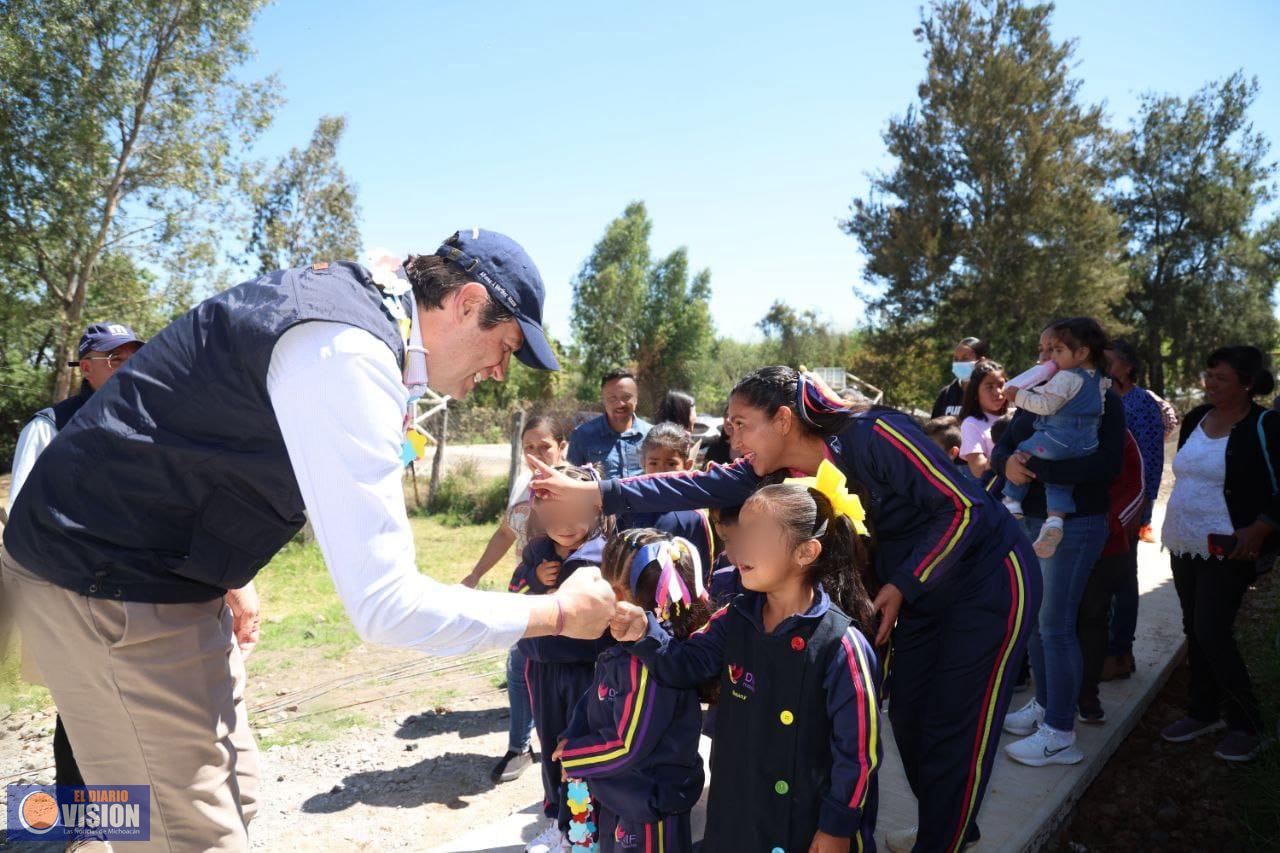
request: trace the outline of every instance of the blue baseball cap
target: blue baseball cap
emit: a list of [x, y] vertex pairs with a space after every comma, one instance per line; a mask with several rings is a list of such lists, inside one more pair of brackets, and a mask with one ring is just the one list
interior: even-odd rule
[[484, 286], [495, 301], [512, 312], [523, 331], [524, 344], [515, 354], [520, 361], [532, 368], [546, 370], [559, 370], [559, 364], [542, 327], [542, 310], [545, 297], [545, 289], [538, 270], [524, 249], [512, 239], [500, 233], [475, 228], [458, 231], [441, 245], [436, 254], [457, 265], [476, 281]]
[[[88, 326], [80, 338], [78, 349], [79, 357], [83, 358], [91, 352], [109, 353], [122, 346], [132, 343], [145, 343], [127, 325], [116, 323], [101, 323]], [[70, 361], [69, 366], [78, 365], [79, 361]]]

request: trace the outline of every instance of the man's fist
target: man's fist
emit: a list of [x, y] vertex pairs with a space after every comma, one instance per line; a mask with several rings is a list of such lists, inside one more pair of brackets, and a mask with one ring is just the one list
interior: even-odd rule
[[562, 608], [564, 619], [562, 635], [579, 639], [597, 639], [604, 633], [613, 615], [616, 598], [612, 586], [602, 577], [598, 567], [586, 565], [581, 566], [566, 579], [554, 596]]

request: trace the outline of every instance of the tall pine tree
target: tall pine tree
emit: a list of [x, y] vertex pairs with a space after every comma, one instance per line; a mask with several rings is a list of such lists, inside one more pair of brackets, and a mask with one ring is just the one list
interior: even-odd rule
[[[925, 48], [928, 73], [918, 88], [919, 101], [890, 123], [883, 137], [896, 164], [889, 172], [873, 176], [870, 195], [854, 201], [844, 229], [858, 240], [866, 257], [862, 295], [868, 302], [881, 344], [893, 347], [928, 336], [933, 359], [920, 384], [930, 386], [943, 379], [944, 354], [960, 336], [973, 335], [992, 341], [994, 356], [1019, 364], [1032, 359], [1038, 333], [1046, 321], [1060, 315], [1089, 314], [1107, 321], [1123, 291], [1117, 219], [1105, 201], [1108, 139], [1100, 109], [1080, 103], [1079, 82], [1070, 76], [1074, 43], [1053, 41], [1049, 26], [1053, 4], [1026, 5], [1012, 0], [936, 2], [915, 33]], [[923, 397], [924, 387], [897, 397], [908, 400]]]

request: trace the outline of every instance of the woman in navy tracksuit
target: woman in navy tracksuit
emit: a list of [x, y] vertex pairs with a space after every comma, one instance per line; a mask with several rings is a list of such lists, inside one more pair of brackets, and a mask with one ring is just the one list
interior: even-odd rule
[[[670, 687], [654, 679], [646, 665], [618, 645], [605, 650], [597, 660], [593, 684], [581, 698], [557, 751], [567, 777], [584, 779], [597, 806], [598, 835], [601, 852], [637, 850], [656, 853], [688, 853], [692, 848], [690, 812], [701, 795], [705, 778], [698, 750], [701, 716], [697, 690]], [[667, 627], [682, 640], [708, 620], [706, 606], [696, 599], [695, 564], [688, 540], [682, 541], [656, 529], [637, 529], [610, 539], [601, 571], [623, 598], [650, 612], [658, 608], [655, 593], [664, 565], [655, 557], [659, 549], [666, 550], [671, 567], [679, 573], [691, 598], [668, 615]]]
[[544, 477], [533, 485], [541, 494], [593, 503], [610, 512], [727, 506], [743, 503], [766, 474], [788, 469], [812, 475], [824, 458], [831, 460], [863, 494], [876, 543], [875, 568], [881, 588], [874, 602], [882, 620], [876, 643], [883, 646], [894, 623], [890, 718], [908, 781], [919, 802], [919, 835], [890, 833], [891, 846], [922, 851], [957, 850], [980, 836], [975, 820], [990, 777], [1000, 730], [1013, 685], [1008, 663], [1020, 660], [1029, 628], [1035, 622], [1042, 592], [1038, 565], [1021, 527], [978, 483], [958, 477], [946, 458], [907, 415], [884, 408], [853, 412], [808, 378], [785, 366], [759, 369], [738, 383], [730, 400], [735, 439], [748, 455], [731, 465], [690, 472], [579, 484], [541, 466]]
[[[526, 658], [526, 676], [535, 725], [542, 748], [541, 761], [544, 792], [544, 814], [549, 820], [557, 822], [560, 832], [567, 833], [570, 819], [559, 762], [554, 759], [551, 748], [567, 727], [570, 715], [582, 694], [591, 686], [597, 657], [603, 649], [614, 644], [607, 633], [599, 640], [581, 640], [564, 637], [548, 636], [520, 640], [518, 646]], [[599, 535], [587, 540], [566, 556], [559, 554], [556, 541], [544, 536], [533, 540], [527, 545], [510, 584], [510, 591], [533, 594], [544, 594], [553, 590], [538, 578], [537, 567], [545, 562], [559, 563], [556, 587], [579, 567], [585, 565], [600, 566], [606, 538]]]

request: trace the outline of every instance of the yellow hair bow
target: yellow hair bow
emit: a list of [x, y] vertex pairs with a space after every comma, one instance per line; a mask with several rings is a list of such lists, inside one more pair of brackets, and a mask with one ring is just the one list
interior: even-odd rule
[[828, 499], [835, 515], [847, 517], [859, 535], [868, 536], [868, 530], [865, 524], [865, 510], [859, 496], [848, 492], [846, 475], [829, 460], [824, 459], [819, 466], [816, 477], [788, 478], [784, 482], [790, 485], [797, 485], [818, 491]]

